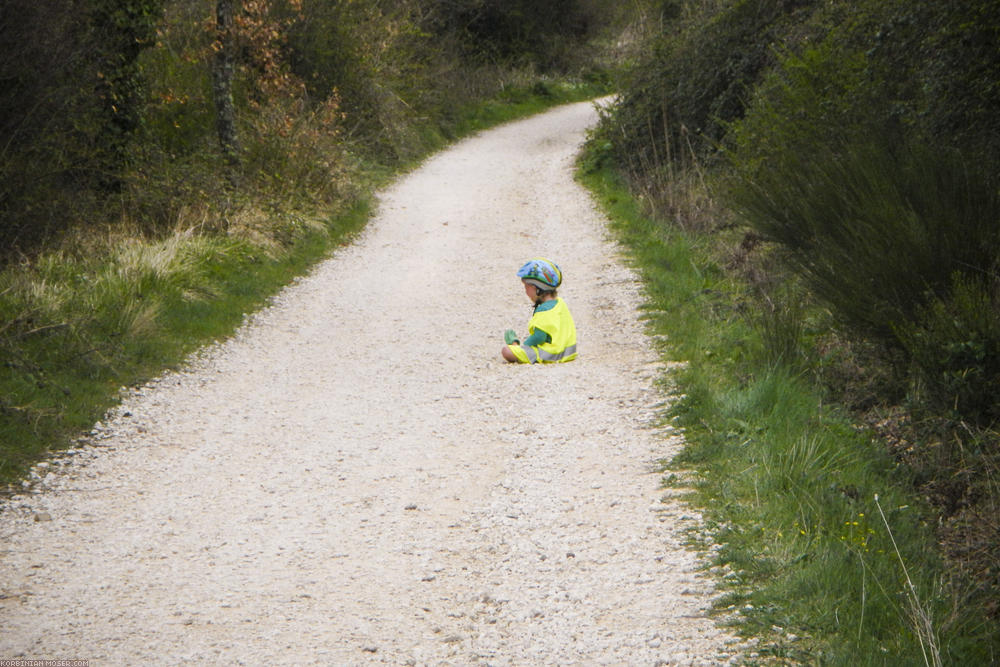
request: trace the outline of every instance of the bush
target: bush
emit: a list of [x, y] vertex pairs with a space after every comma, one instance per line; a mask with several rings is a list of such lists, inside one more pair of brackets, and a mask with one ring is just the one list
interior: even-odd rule
[[481, 64], [501, 63], [518, 67], [533, 66], [544, 72], [564, 70], [567, 62], [575, 60], [571, 53], [583, 45], [587, 36], [596, 28], [606, 10], [600, 3], [577, 0], [550, 0], [546, 2], [536, 2], [532, 0], [450, 0], [440, 3], [427, 14], [422, 26], [436, 36], [454, 41], [465, 57], [472, 58]]
[[921, 413], [945, 416], [983, 426], [988, 426], [1000, 422], [1000, 398], [995, 390], [1000, 384], [1000, 279], [995, 273], [992, 278], [980, 276], [975, 278], [955, 272], [950, 293], [945, 297], [936, 297], [919, 312], [913, 323], [899, 328], [896, 334], [912, 361], [914, 376], [913, 403]]
[[734, 176], [723, 191], [724, 198], [752, 228], [782, 246], [786, 263], [805, 279], [811, 291], [830, 308], [837, 320], [857, 334], [902, 352], [903, 375], [912, 371], [920, 402], [949, 410], [978, 423], [996, 413], [980, 383], [994, 377], [987, 360], [999, 341], [994, 325], [984, 322], [996, 286], [1000, 240], [1000, 184], [991, 171], [973, 168], [968, 157], [899, 121], [892, 100], [880, 102], [864, 59], [848, 57], [828, 44], [785, 59], [781, 70], [768, 77], [750, 114], [729, 135]]
[[998, 647], [994, 625], [984, 619], [984, 609], [995, 609], [995, 587], [972, 592], [939, 557], [932, 519], [912, 490], [910, 472], [891, 457], [869, 431], [855, 425], [808, 382], [808, 376], [789, 368], [782, 347], [768, 349], [737, 314], [745, 292], [719, 271], [702, 238], [636, 216], [636, 203], [625, 195], [615, 180], [603, 180], [590, 160], [584, 180], [596, 190], [644, 281], [650, 329], [663, 336], [661, 349], [668, 360], [679, 360], [665, 381], [679, 395], [668, 411], [671, 426], [684, 430], [684, 451], [667, 466], [669, 484], [701, 506], [711, 538], [702, 544], [711, 552], [722, 595], [714, 607], [755, 643], [752, 664], [892, 665], [931, 664], [987, 664]]
[[725, 133], [728, 124], [742, 117], [748, 95], [760, 78], [775, 62], [773, 44], [784, 41], [788, 28], [799, 13], [809, 12], [814, 2], [790, 2], [786, 0], [725, 0], [711, 3], [690, 3], [685, 12], [669, 12], [664, 15], [676, 17], [650, 47], [650, 56], [636, 66], [626, 79], [615, 116], [622, 129], [615, 146], [622, 165], [636, 164], [645, 169], [658, 168], [677, 159], [681, 165], [691, 152], [702, 158], [712, 152]]
[[[1000, 363], [1000, 183], [1000, 84], [1000, 1], [972, 0], [936, 3], [907, 0], [841, 0], [809, 2], [719, 0], [685, 3], [627, 79], [620, 102], [595, 135], [589, 169], [615, 161], [629, 173], [630, 184], [670, 228], [701, 232], [696, 243], [711, 245], [753, 240], [745, 250], [724, 252], [757, 290], [742, 291], [737, 309], [756, 330], [747, 343], [729, 346], [711, 359], [754, 358], [785, 388], [815, 372], [824, 385], [823, 406], [834, 396], [857, 410], [851, 419], [874, 427], [891, 456], [881, 460], [903, 476], [892, 481], [933, 502], [934, 518], [912, 526], [914, 556], [930, 558], [917, 569], [934, 572], [932, 545], [941, 545], [951, 582], [927, 582], [919, 597], [933, 610], [940, 634], [921, 619], [911, 627], [947, 660], [988, 662], [995, 654], [998, 527], [996, 517]], [[755, 531], [759, 505], [782, 495], [799, 502], [793, 491], [816, 491], [815, 508], [834, 508], [844, 498], [822, 497], [829, 478], [802, 480], [799, 471], [828, 468], [841, 477], [853, 463], [829, 456], [826, 439], [781, 437], [789, 418], [771, 423], [753, 460], [735, 462], [751, 450], [766, 408], [756, 401], [732, 414], [732, 424], [708, 426], [703, 413], [726, 404], [693, 382], [684, 382], [680, 417], [699, 446], [687, 449], [686, 465], [718, 458], [735, 468], [705, 474], [709, 485], [754, 478], [742, 505], [717, 486], [709, 507], [725, 507], [734, 542], [748, 536], [745, 569], [769, 576], [812, 556], [813, 533], [800, 521], [794, 534], [809, 540], [775, 549], [790, 559], [762, 557]], [[862, 599], [861, 617], [849, 621], [840, 600], [800, 611], [817, 633], [853, 627], [843, 641], [800, 657], [826, 664], [921, 660], [913, 641], [907, 657], [889, 647], [899, 637], [890, 619], [904, 600], [886, 600], [884, 625], [866, 604], [865, 577], [872, 574], [862, 549], [852, 550], [862, 568], [861, 589], [845, 593], [843, 601]], [[767, 609], [759, 587], [746, 593], [764, 632], [783, 622], [804, 593], [844, 590], [850, 563], [828, 560], [797, 589], [779, 589]], [[709, 210], [715, 224], [690, 225], [691, 196], [707, 190], [718, 208]], [[848, 528], [839, 538], [848, 546], [869, 548], [867, 530], [857, 532], [860, 511], [829, 524]], [[698, 329], [694, 348], [681, 348], [674, 330], [670, 349], [697, 369], [708, 334]], [[879, 487], [841, 480], [835, 489], [853, 504]], [[681, 268], [652, 253], [647, 263], [673, 278]], [[758, 468], [784, 485], [768, 489], [756, 482]], [[727, 381], [759, 371], [725, 368]], [[873, 466], [865, 460], [855, 470], [862, 482]], [[780, 538], [787, 521], [772, 526]]]
[[906, 0], [868, 0], [860, 3], [846, 3], [858, 24], [846, 23], [846, 29], [837, 30], [837, 38], [858, 44], [858, 51], [866, 54], [869, 61], [870, 83], [883, 97], [893, 102], [891, 111], [901, 122], [916, 127], [946, 145], [961, 147], [965, 152], [993, 162], [1000, 154], [1000, 88], [1000, 51], [996, 47], [1000, 34], [1000, 4], [995, 0], [956, 0], [941, 3]]

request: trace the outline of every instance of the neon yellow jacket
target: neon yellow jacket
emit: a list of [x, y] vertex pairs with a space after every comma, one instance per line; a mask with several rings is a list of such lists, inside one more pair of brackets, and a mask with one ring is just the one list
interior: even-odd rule
[[525, 346], [521, 347], [527, 357], [529, 363], [546, 363], [567, 362], [577, 358], [577, 341], [575, 324], [568, 307], [561, 298], [557, 298], [555, 307], [542, 311], [535, 310], [529, 323], [529, 336], [535, 332], [536, 328], [542, 330], [550, 336], [552, 340], [532, 347]]

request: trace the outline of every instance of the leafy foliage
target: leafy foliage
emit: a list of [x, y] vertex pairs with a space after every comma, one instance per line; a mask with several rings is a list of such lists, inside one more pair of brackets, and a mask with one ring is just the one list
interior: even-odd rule
[[709, 239], [641, 216], [639, 203], [625, 191], [617, 174], [588, 160], [582, 180], [596, 193], [643, 281], [649, 329], [659, 335], [664, 358], [679, 361], [664, 381], [678, 392], [667, 413], [671, 426], [683, 429], [686, 444], [680, 456], [664, 464], [667, 484], [687, 493], [702, 511], [710, 537], [703, 538], [723, 594], [714, 605], [743, 634], [753, 638], [755, 655], [747, 664], [924, 664], [924, 658], [946, 664], [989, 664], [1000, 643], [994, 625], [982, 615], [996, 597], [989, 585], [968, 588], [939, 556], [933, 527], [934, 515], [913, 487], [915, 472], [897, 461], [876, 439], [872, 430], [860, 428], [813, 385], [801, 367], [778, 358], [745, 316], [746, 287], [721, 268]]
[[124, 148], [139, 122], [142, 90], [136, 67], [136, 57], [150, 42], [152, 26], [156, 24], [159, 0], [139, 0], [124, 3], [95, 0], [79, 3], [60, 0], [48, 3], [13, 0], [0, 6], [0, 81], [0, 126], [6, 141], [0, 157], [0, 247], [34, 244], [80, 219], [73, 209], [93, 204], [119, 185], [125, 162]]
[[566, 49], [568, 44], [576, 44], [592, 30], [592, 24], [600, 19], [597, 3], [587, 3], [581, 0], [554, 0], [542, 3], [529, 0], [449, 0], [436, 4], [422, 22], [424, 28], [435, 35], [455, 39], [463, 54], [483, 62], [528, 63], [537, 65], [544, 71], [558, 67], [567, 56]]
[[[430, 4], [415, 0], [355, 0], [349, 3], [314, 0], [245, 0], [234, 4], [233, 63], [234, 134], [244, 155], [220, 155], [209, 66], [222, 46], [216, 35], [215, 3], [208, 0], [57, 0], [45, 3], [13, 0], [0, 6], [0, 127], [6, 139], [0, 158], [0, 260], [37, 251], [77, 226], [129, 225], [154, 235], [168, 233], [182, 212], [209, 202], [223, 220], [234, 206], [265, 210], [276, 205], [305, 208], [347, 204], [363, 163], [396, 164], [409, 162], [452, 133], [463, 108], [502, 90], [534, 83], [538, 72], [565, 73], [580, 65], [587, 41], [602, 27], [597, 18], [608, 0], [561, 0], [557, 3], [501, 3], [490, 0], [458, 0]], [[225, 167], [228, 162], [243, 163], [235, 174]], [[224, 229], [224, 220], [210, 226]]]
[[912, 399], [920, 414], [942, 415], [957, 421], [963, 420], [982, 426], [1000, 423], [1000, 402], [994, 393], [1000, 384], [1000, 283], [995, 272], [992, 278], [984, 280], [982, 276], [972, 277], [966, 272], [955, 271], [947, 295], [930, 300], [915, 317], [913, 323], [898, 327], [897, 334], [912, 363], [914, 372], [914, 386]]
[[798, 16], [805, 13], [816, 3], [809, 0], [726, 0], [718, 2], [686, 2], [682, 10], [674, 7], [663, 15], [675, 17], [650, 46], [651, 55], [629, 72], [614, 118], [621, 128], [616, 150], [622, 164], [640, 163], [645, 169], [656, 168], [676, 160], [683, 163], [691, 152], [703, 156], [713, 151], [726, 132], [727, 125], [743, 116], [746, 99], [759, 79], [775, 63], [774, 44], [780, 41]]
[[118, 188], [118, 179], [123, 169], [130, 138], [141, 122], [145, 90], [138, 63], [140, 54], [154, 43], [155, 33], [163, 12], [163, 0], [90, 0], [91, 44], [97, 64], [97, 96], [101, 112], [99, 118], [100, 130], [95, 140], [95, 148], [106, 155], [106, 180], [110, 177], [112, 186]]
[[[768, 366], [818, 380], [827, 400], [840, 398], [859, 411], [853, 419], [875, 427], [893, 456], [915, 473], [910, 483], [935, 504], [939, 540], [950, 567], [969, 576], [964, 583], [995, 622], [998, 606], [981, 600], [996, 598], [1000, 528], [993, 518], [1000, 493], [996, 480], [1000, 402], [996, 392], [1000, 351], [1000, 183], [995, 175], [1000, 171], [1000, 1], [913, 2], [909, 0], [842, 0], [794, 2], [718, 0], [683, 4], [626, 81], [621, 100], [598, 134], [601, 161], [614, 157], [634, 189], [668, 228], [707, 233], [700, 242], [717, 246], [729, 269], [752, 283], [739, 308], [758, 331]], [[984, 627], [960, 629], [943, 652], [965, 650], [962, 632], [980, 633]], [[796, 456], [813, 452], [809, 441], [796, 445]], [[759, 515], [748, 508], [744, 522]], [[693, 403], [698, 393], [684, 388]]]
[[[907, 352], [898, 359], [914, 372], [915, 393], [946, 412], [985, 425], [1000, 415], [1000, 405], [985, 406], [980, 378], [993, 378], [988, 354], [978, 357], [947, 352], [968, 345], [966, 334], [942, 325], [942, 313], [948, 312], [964, 323], [970, 315], [956, 316], [971, 289], [988, 303], [997, 289], [1000, 201], [994, 171], [973, 166], [973, 161], [988, 160], [989, 128], [956, 126], [954, 109], [924, 91], [949, 87], [936, 65], [951, 58], [949, 30], [941, 32], [932, 27], [957, 21], [954, 9], [936, 11], [893, 3], [869, 3], [844, 24], [847, 38], [836, 30], [823, 44], [783, 58], [779, 68], [766, 77], [745, 120], [735, 125], [729, 139], [735, 178], [730, 179], [725, 196], [750, 225], [785, 248], [784, 256], [840, 321], [858, 334]], [[996, 349], [1000, 340], [989, 341], [991, 326], [978, 326], [979, 348]], [[863, 42], [861, 27], [883, 26], [870, 43]], [[970, 136], [979, 137], [973, 150], [967, 145]], [[969, 92], [967, 84], [954, 84]]]
[[[914, 398], [941, 395], [930, 402], [944, 406], [943, 395], [952, 397], [950, 414], [988, 426], [1000, 409], [955, 400], [958, 378], [993, 377], [967, 355], [939, 354], [960, 365], [946, 372], [929, 362], [928, 340], [945, 350], [967, 343], [962, 336], [945, 341], [939, 313], [962, 310], [956, 299], [963, 290], [976, 290], [979, 301], [992, 301], [997, 281], [998, 203], [996, 174], [1000, 75], [1000, 53], [990, 46], [1000, 27], [1000, 3], [989, 0], [964, 0], [953, 3], [916, 3], [894, 0], [828, 3], [728, 0], [686, 4], [628, 79], [620, 103], [605, 123], [611, 151], [647, 201], [667, 200], [658, 207], [688, 229], [697, 200], [675, 191], [693, 192], [720, 147], [728, 159], [707, 181], [740, 220], [783, 249], [777, 255], [852, 334], [903, 352], [892, 356], [898, 376], [910, 376]], [[974, 383], [966, 394], [981, 394]]]

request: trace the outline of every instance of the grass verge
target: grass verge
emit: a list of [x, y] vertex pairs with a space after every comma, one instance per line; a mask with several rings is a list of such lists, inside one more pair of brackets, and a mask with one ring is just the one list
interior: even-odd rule
[[50, 449], [64, 446], [88, 429], [117, 400], [120, 387], [142, 383], [167, 368], [174, 367], [199, 346], [231, 334], [242, 321], [244, 314], [260, 307], [277, 290], [363, 226], [370, 210], [366, 200], [334, 218], [303, 225], [280, 250], [262, 247], [244, 238], [197, 234], [182, 229], [163, 239], [117, 238], [85, 253], [67, 249], [43, 253], [33, 262], [0, 273], [0, 318], [5, 324], [0, 341], [5, 361], [0, 371], [0, 479], [11, 483]]
[[661, 340], [663, 357], [685, 363], [663, 381], [678, 397], [665, 417], [684, 430], [687, 444], [681, 455], [663, 465], [667, 480], [693, 489], [689, 500], [704, 512], [708, 542], [720, 545], [711, 557], [723, 594], [714, 603], [744, 636], [758, 639], [750, 664], [895, 665], [994, 664], [1000, 642], [979, 601], [968, 594], [960, 578], [945, 571], [928, 518], [931, 514], [914, 493], [910, 470], [896, 461], [872, 433], [855, 425], [844, 411], [826, 402], [807, 374], [776, 357], [747, 311], [750, 300], [745, 287], [715, 260], [718, 239], [706, 234], [692, 234], [648, 219], [609, 165], [594, 159], [583, 161], [578, 177], [602, 205], [645, 285], [647, 328]]
[[[137, 385], [181, 364], [186, 356], [204, 344], [232, 335], [247, 313], [262, 307], [270, 296], [343, 244], [368, 221], [373, 188], [386, 183], [396, 172], [384, 166], [370, 164], [356, 177], [362, 194], [354, 204], [329, 217], [307, 218], [288, 210], [269, 210], [266, 236], [250, 232], [260, 221], [241, 226], [238, 221], [206, 227], [227, 231], [197, 232], [203, 220], [156, 239], [114, 231], [103, 233], [93, 232], [0, 272], [0, 481], [15, 490], [28, 468], [51, 450], [64, 447], [88, 430], [118, 399], [120, 387]], [[466, 108], [425, 149], [430, 150], [475, 131], [532, 114], [558, 104], [589, 99], [606, 91], [594, 87], [551, 82], [526, 90], [508, 91], [500, 98]]]

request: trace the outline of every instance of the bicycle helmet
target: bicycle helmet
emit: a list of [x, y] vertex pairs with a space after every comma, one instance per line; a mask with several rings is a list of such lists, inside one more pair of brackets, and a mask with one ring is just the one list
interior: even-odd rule
[[530, 260], [519, 269], [517, 274], [523, 281], [533, 285], [540, 290], [544, 292], [552, 291], [559, 287], [563, 278], [560, 268], [552, 261], [542, 258], [536, 258]]

